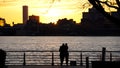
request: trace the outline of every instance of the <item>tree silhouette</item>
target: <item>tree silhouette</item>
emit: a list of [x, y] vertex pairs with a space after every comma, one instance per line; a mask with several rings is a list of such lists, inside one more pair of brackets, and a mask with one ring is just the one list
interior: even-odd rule
[[[115, 24], [120, 27], [120, 0], [88, 0], [93, 6], [94, 7], [99, 11], [107, 18], [113, 22]], [[106, 7], [111, 8], [117, 9], [116, 10], [116, 14], [115, 15], [111, 13], [113, 12], [111, 11], [109, 12], [105, 10]], [[116, 15], [117, 15], [117, 16], [116, 17]]]

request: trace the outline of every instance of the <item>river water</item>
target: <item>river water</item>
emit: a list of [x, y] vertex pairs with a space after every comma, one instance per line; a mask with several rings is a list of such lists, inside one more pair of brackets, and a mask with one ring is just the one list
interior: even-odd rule
[[101, 50], [102, 47], [106, 47], [107, 50], [119, 51], [120, 49], [120, 37], [116, 36], [112, 37], [113, 36], [99, 36], [101, 37], [97, 36], [96, 37], [90, 36], [1, 36], [0, 39], [0, 48], [6, 50], [10, 51], [11, 50], [21, 50], [19, 51], [26, 50], [41, 50], [39, 51], [46, 50], [59, 50], [60, 45], [62, 45], [62, 43], [68, 43], [69, 50], [79, 50], [79, 51], [83, 50], [87, 50], [91, 51], [96, 50]]

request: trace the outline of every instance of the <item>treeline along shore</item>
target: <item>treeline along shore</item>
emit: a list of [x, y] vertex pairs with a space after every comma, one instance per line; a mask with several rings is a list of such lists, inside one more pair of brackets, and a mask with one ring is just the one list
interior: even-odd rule
[[26, 24], [15, 24], [12, 26], [7, 25], [3, 26], [0, 27], [0, 36], [120, 36], [120, 29], [119, 27], [111, 26], [113, 27], [108, 27], [96, 25], [96, 26], [93, 25], [89, 26], [84, 24], [78, 23], [77, 24], [74, 20], [73, 22], [73, 19], [67, 20], [69, 19], [66, 18], [58, 20], [56, 24], [52, 23], [47, 24], [39, 23], [36, 21], [32, 20], [28, 20]]

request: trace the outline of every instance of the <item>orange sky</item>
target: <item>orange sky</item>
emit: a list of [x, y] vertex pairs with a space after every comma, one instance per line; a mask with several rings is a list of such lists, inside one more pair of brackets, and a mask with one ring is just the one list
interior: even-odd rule
[[72, 19], [78, 23], [80, 22], [82, 13], [80, 12], [83, 12], [87, 10], [88, 9], [83, 9], [83, 6], [82, 5], [88, 2], [86, 1], [88, 0], [0, 0], [0, 17], [5, 18], [8, 24], [11, 24], [13, 22], [18, 23], [22, 23], [22, 6], [24, 5], [28, 5], [29, 7], [29, 15], [35, 15], [40, 16], [40, 21], [44, 23], [55, 22], [59, 19], [65, 18]]

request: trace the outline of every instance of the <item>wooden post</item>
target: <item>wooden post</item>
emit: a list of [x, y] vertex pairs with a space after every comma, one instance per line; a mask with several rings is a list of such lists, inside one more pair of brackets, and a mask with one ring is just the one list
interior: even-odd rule
[[89, 68], [89, 57], [86, 57], [86, 68]]
[[104, 46], [102, 49], [102, 61], [105, 61], [105, 57], [106, 53], [104, 52], [106, 52], [106, 48]]
[[112, 53], [110, 51], [110, 61], [112, 61]]
[[52, 51], [52, 66], [54, 66], [54, 53]]
[[23, 59], [23, 66], [27, 65], [26, 64], [26, 56], [24, 52]]
[[80, 58], [80, 65], [83, 66], [82, 56], [82, 52], [81, 51]]

